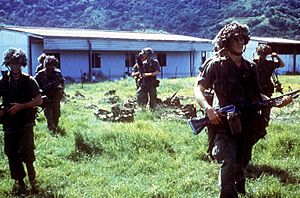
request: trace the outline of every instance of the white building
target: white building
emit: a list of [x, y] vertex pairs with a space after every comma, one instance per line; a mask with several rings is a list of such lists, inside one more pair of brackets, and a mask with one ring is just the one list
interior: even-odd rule
[[167, 34], [140, 33], [128, 32], [105, 31], [85, 29], [63, 28], [18, 27], [1, 27], [0, 32], [0, 52], [1, 54], [10, 47], [20, 48], [27, 52], [29, 63], [26, 69], [29, 74], [34, 75], [36, 67], [38, 64], [37, 57], [42, 53], [55, 55], [60, 60], [60, 69], [65, 77], [79, 81], [81, 74], [86, 72], [90, 77], [93, 72], [98, 77], [104, 80], [122, 78], [126, 72], [131, 72], [131, 67], [135, 62], [135, 57], [140, 50], [146, 47], [151, 47], [155, 53], [154, 57], [159, 60], [161, 67], [161, 78], [168, 78], [194, 76], [198, 73], [198, 68], [206, 58], [210, 57], [213, 46], [210, 40], [187, 36]]

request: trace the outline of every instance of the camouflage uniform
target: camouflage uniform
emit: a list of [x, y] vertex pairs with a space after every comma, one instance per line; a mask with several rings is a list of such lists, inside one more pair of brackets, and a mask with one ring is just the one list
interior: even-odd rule
[[[2, 97], [4, 114], [1, 118], [4, 134], [4, 151], [8, 158], [11, 175], [11, 178], [17, 181], [19, 186], [23, 189], [25, 185], [23, 180], [26, 175], [23, 165], [23, 161], [26, 164], [29, 181], [35, 186], [35, 179], [36, 175], [33, 163], [35, 161], [34, 146], [34, 135], [33, 128], [35, 124], [36, 108], [26, 108], [18, 111], [12, 115], [8, 112], [12, 107], [12, 103], [24, 104], [33, 100], [33, 98], [40, 97], [39, 87], [36, 81], [29, 75], [21, 73], [18, 79], [14, 79], [12, 72], [10, 72], [0, 80], [0, 96]], [[13, 62], [21, 63], [24, 66], [26, 66], [26, 55], [20, 50], [12, 48], [4, 54], [5, 59], [3, 63], [9, 66]]]
[[[220, 182], [221, 188], [220, 197], [238, 197], [237, 192], [245, 194], [245, 181], [244, 170], [251, 158], [252, 147], [258, 139], [264, 136], [265, 131], [260, 122], [260, 114], [254, 110], [246, 113], [241, 113], [240, 118], [241, 120], [242, 132], [238, 134], [233, 134], [228, 124], [228, 121], [222, 117], [222, 125], [211, 125], [209, 131], [215, 134], [210, 138], [212, 149], [212, 155], [217, 161], [221, 163], [220, 176]], [[255, 71], [254, 63], [242, 59], [241, 67], [237, 67], [228, 55], [227, 56], [222, 58], [217, 58], [209, 62], [206, 68], [201, 75], [199, 75], [197, 80], [199, 85], [206, 89], [213, 88], [219, 102], [220, 107], [232, 104], [238, 107], [251, 104], [255, 101], [261, 99]], [[216, 40], [218, 46], [226, 48], [230, 39], [234, 36], [242, 36], [246, 45], [249, 40], [248, 30], [247, 27], [235, 22], [225, 26], [220, 32]]]
[[[139, 82], [137, 82], [137, 93], [136, 91], [137, 97], [137, 101], [138, 105], [142, 106], [146, 106], [149, 99], [149, 104], [151, 109], [155, 109], [157, 105], [157, 92], [156, 88], [158, 85], [158, 81], [156, 76], [148, 76], [150, 77], [145, 77], [141, 78]], [[133, 72], [148, 73], [152, 73], [158, 71], [160, 72], [160, 68], [159, 63], [156, 59], [151, 58], [150, 60], [145, 60], [140, 66], [137, 64], [132, 68]]]
[[[56, 130], [59, 122], [60, 112], [60, 102], [63, 96], [64, 92], [64, 79], [60, 70], [56, 68], [57, 62], [56, 58], [50, 56], [45, 59], [45, 66], [46, 68], [42, 69], [35, 77], [35, 78], [43, 92], [44, 93], [42, 94], [47, 96], [50, 102], [48, 102], [43, 106], [45, 106], [44, 113], [47, 120], [47, 123], [49, 130], [54, 131]], [[47, 68], [50, 64], [55, 64], [49, 67], [53, 66], [53, 69], [49, 70]]]
[[[275, 70], [280, 67], [280, 62], [277, 62], [265, 59], [257, 58], [259, 59], [253, 59], [256, 64], [256, 68], [257, 76], [261, 90], [262, 94], [263, 94], [270, 98], [274, 92], [274, 85], [272, 81], [271, 80], [272, 75]], [[257, 49], [257, 53], [261, 56], [261, 55], [265, 56], [272, 53], [272, 48], [265, 44], [260, 44]], [[267, 108], [263, 109], [262, 113], [265, 119], [266, 123], [265, 125], [268, 126], [268, 123], [270, 119], [271, 108]]]

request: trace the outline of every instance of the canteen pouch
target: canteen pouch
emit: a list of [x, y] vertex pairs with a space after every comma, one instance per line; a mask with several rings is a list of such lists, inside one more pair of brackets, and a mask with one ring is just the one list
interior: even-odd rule
[[236, 135], [241, 133], [242, 132], [242, 128], [240, 116], [238, 112], [234, 111], [230, 112], [227, 112], [227, 119], [230, 129], [232, 135]]

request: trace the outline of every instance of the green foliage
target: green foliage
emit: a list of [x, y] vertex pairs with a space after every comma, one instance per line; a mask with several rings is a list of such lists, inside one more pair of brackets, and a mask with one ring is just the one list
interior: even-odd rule
[[14, 1], [0, 0], [0, 23], [12, 25], [62, 27], [74, 27], [119, 30], [167, 32], [206, 38], [213, 38], [222, 26], [231, 19], [237, 20], [247, 23], [250, 27], [252, 34], [256, 36], [273, 36], [296, 39], [300, 38], [299, 32], [300, 24], [300, 6], [298, 0], [280, 1], [274, 1], [240, 0], [236, 1], [230, 0], [215, 1], [211, 0], [205, 1], [193, 0], [185, 1], [171, 1], [167, 0], [163, 1], [156, 0], [148, 1], [122, 0], [115, 1], [111, 0], [89, 1], [90, 0], [74, 1], [59, 1], [55, 0], [49, 1], [30, 1], [22, 0]]
[[[185, 120], [165, 115], [170, 110], [162, 107], [155, 111], [137, 109], [135, 113], [135, 121], [131, 123], [112, 123], [98, 120], [94, 114], [95, 108], [102, 108], [110, 110], [111, 105], [108, 101], [107, 91], [115, 90], [121, 104], [135, 96], [135, 85], [133, 79], [126, 79], [114, 82], [106, 82], [91, 84], [84, 84], [83, 88], [78, 84], [67, 84], [66, 89], [67, 97], [62, 104], [62, 116], [60, 120], [61, 133], [53, 133], [47, 130], [45, 116], [40, 112], [35, 129], [36, 161], [37, 177], [40, 193], [35, 197], [218, 197], [218, 172], [219, 164], [211, 161], [207, 156], [207, 134], [203, 132], [197, 136], [193, 135]], [[252, 170], [247, 176], [246, 197], [300, 197], [300, 171], [299, 167], [300, 161], [300, 127], [298, 123], [300, 116], [300, 102], [298, 98], [293, 104], [284, 108], [272, 110], [272, 121], [269, 126], [267, 136], [256, 144], [253, 151]], [[194, 78], [184, 78], [182, 79], [161, 79], [161, 85], [158, 89], [158, 96], [163, 99], [170, 96], [179, 89], [178, 94], [182, 98], [182, 103], [194, 103], [193, 96], [193, 90]], [[3, 150], [3, 133], [0, 133], [0, 197], [13, 197], [11, 190], [13, 183], [10, 177], [8, 162]], [[280, 79], [285, 87], [300, 88], [299, 76], [281, 76]]]

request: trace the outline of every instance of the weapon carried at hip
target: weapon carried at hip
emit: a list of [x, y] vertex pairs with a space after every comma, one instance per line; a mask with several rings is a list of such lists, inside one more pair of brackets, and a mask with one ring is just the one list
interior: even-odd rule
[[[217, 108], [217, 113], [221, 116], [225, 116], [229, 113], [240, 111], [241, 113], [246, 112], [260, 110], [264, 108], [269, 108], [279, 106], [283, 103], [283, 100], [285, 96], [292, 96], [294, 100], [295, 99], [299, 96], [300, 89], [294, 91], [292, 91], [273, 98], [253, 103], [253, 104], [242, 106], [237, 107], [231, 104], [218, 109]], [[206, 116], [198, 118], [192, 118], [188, 120], [188, 124], [189, 124], [192, 130], [195, 135], [199, 134], [205, 127], [211, 124], [209, 118]]]

